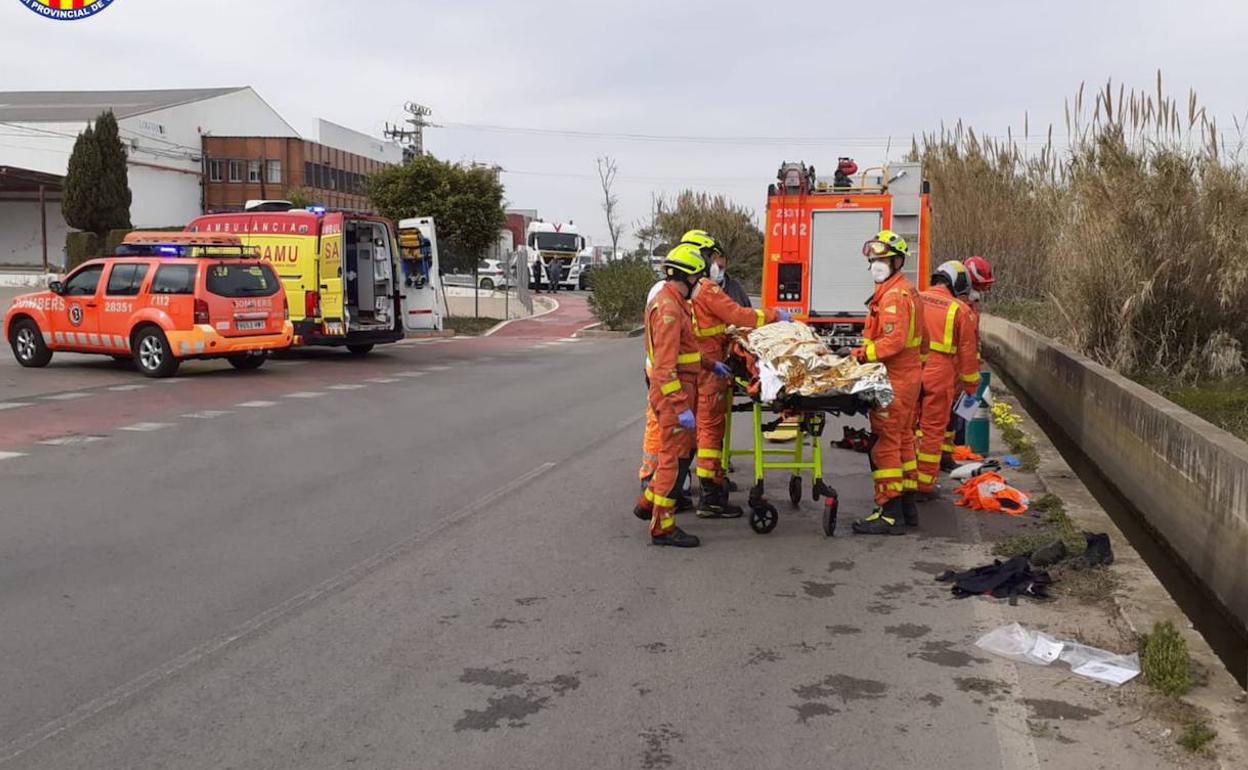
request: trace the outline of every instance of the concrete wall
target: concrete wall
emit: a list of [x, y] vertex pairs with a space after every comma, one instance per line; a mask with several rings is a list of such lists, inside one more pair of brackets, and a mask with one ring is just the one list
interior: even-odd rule
[[1241, 624], [1248, 626], [1248, 444], [1152, 392], [1073, 351], [1012, 322], [986, 315], [980, 324], [985, 355], [1015, 381], [1083, 451], [1141, 513], [1145, 519]]
[[[39, 202], [35, 200], [0, 199], [0, 267], [41, 267], [43, 256]], [[63, 266], [66, 236], [70, 229], [63, 219], [59, 200], [49, 200], [46, 205], [48, 249], [48, 260], [53, 269]]]

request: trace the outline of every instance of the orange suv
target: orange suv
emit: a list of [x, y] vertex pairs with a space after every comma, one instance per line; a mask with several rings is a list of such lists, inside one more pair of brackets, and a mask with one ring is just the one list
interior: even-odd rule
[[282, 284], [270, 265], [254, 256], [235, 235], [156, 232], [130, 232], [113, 256], [86, 261], [62, 281], [51, 281], [49, 290], [16, 297], [5, 316], [3, 329], [18, 363], [25, 367], [46, 367], [55, 351], [107, 354], [118, 360], [131, 360], [148, 377], [171, 377], [185, 359], [225, 358], [237, 369], [260, 368], [271, 351], [289, 347], [294, 337]]

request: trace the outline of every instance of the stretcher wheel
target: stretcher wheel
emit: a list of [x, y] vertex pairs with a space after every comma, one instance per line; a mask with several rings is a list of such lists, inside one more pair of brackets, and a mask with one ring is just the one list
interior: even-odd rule
[[839, 508], [839, 499], [835, 490], [830, 490], [830, 494], [826, 494], [824, 498], [824, 509], [822, 519], [823, 533], [828, 537], [834, 536], [836, 527]]
[[799, 475], [794, 475], [790, 478], [788, 491], [789, 495], [789, 500], [794, 507], [798, 507], [802, 498], [802, 479]]
[[763, 501], [751, 507], [750, 526], [756, 534], [767, 534], [774, 530], [778, 523], [779, 516], [776, 508], [768, 502]]
[[830, 487], [821, 479], [816, 479], [812, 486], [812, 499], [817, 503], [821, 497], [836, 497], [836, 490]]

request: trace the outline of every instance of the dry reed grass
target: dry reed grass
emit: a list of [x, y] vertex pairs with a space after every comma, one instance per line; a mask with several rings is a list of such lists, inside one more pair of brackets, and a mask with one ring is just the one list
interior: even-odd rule
[[[1029, 126], [1025, 125], [1022, 139], [983, 137], [961, 123], [915, 139], [913, 154], [922, 158], [934, 192], [933, 254], [938, 261], [979, 253], [991, 258], [999, 276], [994, 301], [1044, 301], [1066, 341], [1105, 364], [1129, 373], [1152, 371], [1187, 380], [1243, 374], [1248, 334], [1248, 173], [1242, 160], [1243, 138], [1231, 145], [1191, 92], [1184, 104], [1165, 94], [1159, 72], [1155, 94], [1108, 85], [1095, 93], [1089, 110], [1083, 86], [1066, 107], [1067, 148], [1058, 149], [1050, 127], [1039, 150], [1030, 150]], [[1236, 137], [1244, 135], [1237, 120]]]

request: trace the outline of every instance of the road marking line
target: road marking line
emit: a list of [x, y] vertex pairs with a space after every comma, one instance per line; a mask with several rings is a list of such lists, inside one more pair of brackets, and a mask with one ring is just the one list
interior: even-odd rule
[[377, 378], [371, 378], [367, 380], [369, 382], [382, 384], [386, 384], [398, 382], [399, 380], [392, 378], [388, 378], [381, 377]]
[[292, 361], [288, 360], [289, 361], [275, 361], [268, 364], [270, 366], [284, 367], [306, 365], [309, 361], [297, 360]]
[[395, 372], [394, 374], [399, 377], [411, 378], [415, 378], [425, 376], [428, 372], [420, 371], [405, 371], [403, 372]]
[[450, 339], [457, 340], [462, 340], [473, 339], [473, 337], [468, 335], [456, 335]]
[[300, 399], [307, 399], [320, 397], [326, 395], [324, 392], [304, 391], [300, 391], [287, 394], [284, 395], [284, 398]]
[[168, 378], [154, 379], [152, 383], [157, 384], [166, 385], [173, 384], [179, 384], [189, 381], [183, 378], [176, 378], [170, 377]]
[[546, 462], [475, 500], [431, 526], [424, 526], [414, 534], [363, 560], [335, 576], [262, 612], [235, 628], [190, 650], [47, 723], [0, 747], [0, 765], [73, 728], [103, 711], [130, 699], [157, 684], [225, 649], [239, 643], [318, 600], [345, 590], [437, 534], [532, 482], [557, 466], [555, 462]]
[[124, 385], [111, 386], [107, 388], [110, 391], [121, 392], [141, 390], [147, 387], [145, 384], [128, 384]]
[[260, 400], [252, 401], [239, 403], [235, 405], [236, 407], [247, 408], [263, 408], [276, 405], [277, 402]]
[[224, 410], [204, 410], [202, 411], [194, 412], [181, 415], [183, 418], [198, 419], [212, 419], [233, 413], [232, 411]]
[[119, 428], [119, 430], [135, 432], [150, 432], [160, 430], [169, 427], [173, 427], [173, 423], [144, 422]]
[[0, 405], [0, 411], [29, 406], [33, 404], [26, 402], [2, 402]]
[[333, 390], [345, 391], [362, 389], [366, 387], [366, 385], [355, 383], [350, 384], [341, 384], [328, 386], [328, 389]]
[[98, 441], [104, 440], [105, 436], [73, 434], [52, 439], [44, 440], [36, 443], [48, 446], [73, 446], [91, 443]]
[[427, 367], [427, 371], [431, 372], [435, 372], [448, 371], [454, 367], [447, 365], [439, 365]]
[[40, 397], [44, 400], [59, 401], [67, 401], [87, 397], [92, 395], [88, 393], [78, 392], [71, 392]]
[[12, 459], [24, 456], [26, 455], [24, 453], [16, 452], [0, 451], [0, 460]]

